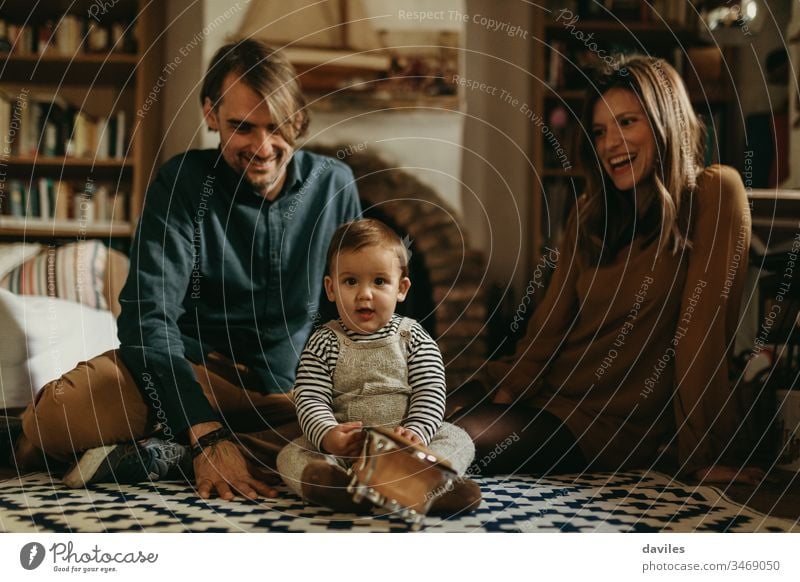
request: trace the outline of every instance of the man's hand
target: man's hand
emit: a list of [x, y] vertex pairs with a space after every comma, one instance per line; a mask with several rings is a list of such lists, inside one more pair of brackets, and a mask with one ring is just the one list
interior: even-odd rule
[[405, 438], [415, 444], [423, 444], [423, 442], [419, 435], [415, 431], [406, 428], [402, 426], [397, 426], [394, 430], [395, 434], [397, 434]]
[[[274, 498], [278, 492], [253, 476], [239, 448], [231, 441], [221, 441], [204, 449], [194, 460], [195, 481], [199, 496], [204, 499], [209, 499], [214, 491], [221, 499], [232, 500], [235, 496], [235, 492], [246, 498], [254, 499], [261, 495]], [[189, 428], [189, 440], [192, 448], [198, 443], [197, 439], [222, 427], [220, 422], [208, 422], [195, 425]]]
[[322, 445], [324, 451], [335, 456], [346, 457], [357, 457], [360, 455], [365, 435], [362, 429], [363, 424], [359, 421], [353, 421], [339, 424], [329, 430], [323, 438]]
[[214, 491], [221, 499], [231, 500], [238, 494], [245, 498], [255, 499], [260, 495], [271, 498], [277, 497], [277, 491], [252, 476], [245, 459], [238, 447], [231, 441], [222, 441], [205, 448], [194, 460], [194, 474], [199, 496], [204, 499], [209, 499]]

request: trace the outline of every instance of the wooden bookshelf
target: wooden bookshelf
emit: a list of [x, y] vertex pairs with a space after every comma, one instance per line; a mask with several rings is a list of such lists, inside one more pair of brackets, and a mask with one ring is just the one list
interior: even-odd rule
[[[62, 155], [46, 155], [60, 150], [44, 147], [46, 130], [42, 129], [32, 151], [0, 150], [4, 193], [8, 195], [10, 182], [24, 185], [24, 193], [31, 197], [40, 180], [71, 182], [77, 185], [102, 184], [113, 190], [114, 204], [124, 200], [123, 221], [111, 221], [95, 215], [91, 221], [73, 216], [68, 219], [36, 216], [10, 216], [6, 199], [0, 218], [0, 238], [5, 239], [131, 238], [138, 220], [146, 188], [156, 166], [161, 136], [160, 106], [158, 100], [147, 102], [148, 96], [162, 72], [165, 8], [162, 3], [145, 0], [117, 0], [112, 3], [100, 3], [90, 0], [52, 0], [36, 3], [25, 0], [5, 0], [0, 17], [6, 25], [6, 45], [0, 53], [0, 92], [18, 100], [24, 92], [34, 106], [42, 106], [34, 97], [40, 95], [55, 95], [54, 101], [68, 103], [71, 116], [77, 110], [90, 121], [89, 144], [101, 140], [113, 116], [121, 137], [114, 139], [114, 153], [71, 150]], [[104, 46], [89, 45], [89, 26], [109, 36]], [[54, 30], [47, 47], [38, 29]], [[75, 117], [68, 117], [74, 122], [69, 142], [78, 141]], [[59, 126], [59, 138], [68, 132], [68, 121]], [[68, 21], [74, 26], [69, 34], [59, 35]], [[21, 31], [30, 26], [33, 41]], [[146, 101], [148, 105], [146, 114], [138, 115]], [[13, 25], [14, 40], [7, 30]], [[88, 186], [83, 192], [94, 192]], [[55, 212], [51, 204], [47, 211]]]

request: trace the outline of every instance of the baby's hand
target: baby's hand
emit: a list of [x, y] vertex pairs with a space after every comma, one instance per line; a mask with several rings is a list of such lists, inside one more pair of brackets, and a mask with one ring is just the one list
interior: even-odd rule
[[409, 440], [415, 444], [423, 444], [422, 440], [417, 433], [412, 430], [405, 428], [402, 426], [397, 426], [394, 430], [395, 433]]
[[358, 421], [354, 421], [337, 425], [328, 431], [323, 438], [322, 447], [326, 452], [336, 456], [345, 457], [359, 457], [365, 436], [362, 430], [362, 422]]

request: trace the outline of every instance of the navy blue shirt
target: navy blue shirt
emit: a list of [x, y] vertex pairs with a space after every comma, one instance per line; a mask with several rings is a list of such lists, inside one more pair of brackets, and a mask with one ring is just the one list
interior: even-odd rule
[[179, 439], [190, 425], [219, 420], [198, 383], [189, 361], [202, 362], [205, 355], [215, 350], [253, 369], [261, 378], [261, 386], [251, 387], [266, 392], [286, 392], [293, 386], [298, 358], [309, 336], [321, 297], [327, 247], [334, 231], [341, 223], [357, 218], [361, 209], [352, 173], [346, 165], [334, 159], [297, 150], [287, 167], [286, 180], [278, 197], [270, 203], [229, 167], [217, 150], [193, 150], [170, 159], [160, 170], [148, 190], [132, 247], [130, 272], [120, 297], [122, 312], [117, 323], [121, 356], [159, 420], [166, 423]]

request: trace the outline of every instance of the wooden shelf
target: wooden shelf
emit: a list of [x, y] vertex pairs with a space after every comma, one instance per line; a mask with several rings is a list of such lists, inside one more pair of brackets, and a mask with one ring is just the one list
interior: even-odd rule
[[726, 103], [730, 100], [729, 92], [724, 87], [716, 86], [708, 86], [704, 88], [691, 87], [687, 89], [689, 93], [692, 104], [698, 109], [698, 113], [702, 113], [702, 106]]
[[[708, 45], [708, 41], [699, 37], [695, 31], [683, 25], [671, 23], [657, 22], [625, 22], [621, 24], [614, 20], [579, 20], [575, 25], [575, 30], [579, 30], [585, 34], [593, 34], [593, 40], [618, 44], [630, 44], [635, 47], [644, 48], [651, 50], [671, 50], [677, 46], [696, 45]], [[549, 22], [545, 31], [547, 38], [561, 40], [572, 40], [577, 42], [571, 30], [559, 23]]]
[[22, 62], [30, 64], [41, 63], [62, 63], [85, 64], [89, 63], [110, 64], [119, 64], [136, 65], [139, 59], [138, 54], [118, 53], [101, 54], [81, 53], [70, 55], [51, 51], [44, 54], [33, 54], [14, 52], [0, 52], [0, 61], [7, 62]]
[[9, 237], [64, 238], [103, 237], [123, 238], [130, 237], [133, 231], [131, 224], [126, 222], [95, 222], [84, 224], [73, 221], [64, 221], [32, 219], [5, 217], [0, 217], [0, 236]]
[[407, 114], [409, 108], [418, 108], [428, 110], [439, 110], [447, 112], [460, 111], [461, 107], [460, 98], [456, 95], [437, 96], [415, 95], [389, 95], [383, 96], [370, 93], [348, 92], [323, 95], [306, 94], [307, 100], [312, 111], [325, 112], [356, 111], [386, 111], [399, 110]]
[[545, 99], [549, 100], [568, 101], [581, 101], [585, 98], [586, 92], [580, 89], [564, 89], [554, 88], [546, 85]]
[[583, 178], [584, 174], [580, 169], [563, 170], [562, 168], [544, 168], [541, 172], [541, 176], [545, 178], [551, 177], [566, 178]]
[[29, 156], [16, 156], [8, 159], [5, 163], [9, 166], [38, 167], [45, 167], [49, 169], [66, 168], [82, 168], [86, 169], [99, 168], [133, 168], [134, 162], [130, 157], [124, 160], [110, 159], [97, 159], [74, 157]]
[[20, 82], [39, 84], [80, 85], [88, 84], [107, 85], [123, 88], [135, 82], [135, 72], [140, 60], [139, 55], [122, 53], [65, 55], [56, 53], [48, 53], [44, 55], [9, 53], [0, 53], [0, 77], [3, 83], [9, 83], [11, 79]]

